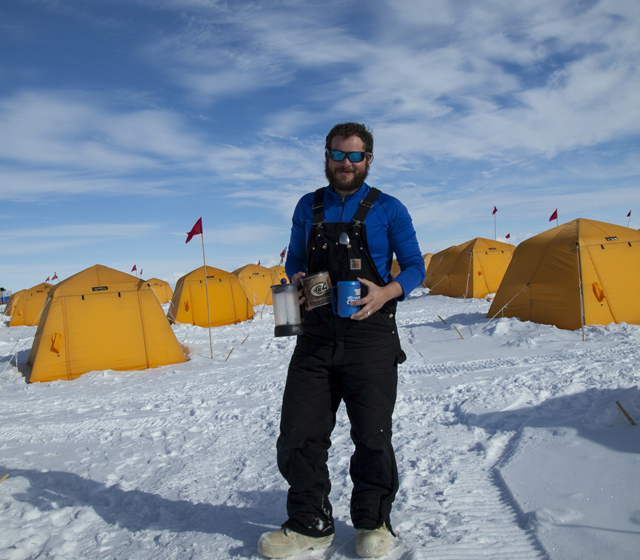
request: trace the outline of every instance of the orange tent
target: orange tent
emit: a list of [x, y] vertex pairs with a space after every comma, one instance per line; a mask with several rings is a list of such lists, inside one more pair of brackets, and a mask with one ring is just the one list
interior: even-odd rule
[[[422, 254], [425, 266], [425, 274], [429, 267], [433, 254], [431, 253], [427, 253], [423, 255]], [[426, 278], [425, 276], [425, 281], [420, 285], [423, 287], [428, 287], [426, 284]]]
[[277, 272], [277, 276], [274, 283], [280, 283], [281, 280], [284, 279], [288, 282], [288, 278], [285, 270], [284, 265], [275, 265], [267, 268], [272, 271]]
[[25, 290], [20, 290], [17, 292], [15, 292], [10, 296], [5, 305], [4, 316], [12, 316], [14, 312], [16, 304], [18, 300], [19, 296]]
[[551, 324], [564, 329], [575, 330], [584, 325], [606, 325], [612, 322], [640, 324], [640, 232], [630, 228], [581, 218], [553, 228], [520, 243], [488, 313], [488, 317], [498, 316], [513, 317], [539, 323]]
[[279, 283], [279, 278], [275, 271], [258, 265], [248, 264], [233, 271], [233, 274], [238, 278], [247, 297], [253, 306], [261, 305], [265, 303], [272, 306], [271, 285]]
[[146, 282], [150, 287], [158, 298], [161, 304], [165, 304], [170, 302], [173, 296], [173, 292], [171, 288], [169, 283], [163, 280], [156, 278], [152, 278], [146, 281]]
[[206, 294], [208, 294], [210, 326], [219, 326], [233, 324], [250, 319], [255, 315], [252, 306], [243, 290], [239, 280], [236, 276], [223, 270], [206, 266], [206, 288], [204, 267], [200, 267], [180, 278], [177, 282], [167, 315], [172, 323], [185, 323], [208, 328], [209, 320], [207, 313], [207, 299]]
[[45, 282], [32, 287], [17, 293], [13, 300], [12, 305], [13, 309], [10, 310], [12, 317], [8, 326], [34, 326], [38, 325], [46, 303], [49, 290], [53, 285]]
[[96, 265], [70, 277], [51, 288], [43, 316], [38, 327], [28, 361], [32, 368], [28, 382], [42, 382], [60, 379], [74, 379], [86, 372], [106, 369], [121, 370], [138, 370], [187, 361], [157, 299], [150, 287], [143, 281], [131, 275], [100, 265]]
[[430, 295], [443, 295], [451, 297], [471, 297], [481, 299], [488, 294], [496, 292], [509, 265], [514, 249], [513, 245], [482, 238], [476, 238], [457, 246], [451, 247], [434, 255], [431, 259], [425, 284], [430, 288]]

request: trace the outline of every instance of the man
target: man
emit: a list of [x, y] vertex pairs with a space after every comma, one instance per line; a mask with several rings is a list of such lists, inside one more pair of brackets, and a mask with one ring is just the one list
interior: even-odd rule
[[[358, 280], [363, 288], [361, 298], [351, 304], [361, 308], [347, 319], [334, 314], [330, 304], [307, 310], [304, 321], [304, 335], [299, 336], [290, 364], [283, 400], [277, 455], [279, 470], [290, 485], [287, 500], [288, 519], [281, 530], [262, 534], [257, 551], [270, 558], [284, 558], [306, 550], [326, 548], [331, 544], [334, 532], [332, 508], [328, 498], [331, 488], [327, 466], [328, 451], [339, 405], [343, 399], [351, 424], [351, 436], [356, 448], [349, 467], [352, 480], [351, 517], [356, 531], [356, 551], [362, 557], [379, 557], [389, 552], [391, 536], [390, 510], [398, 488], [398, 474], [391, 441], [392, 415], [396, 397], [397, 365], [407, 359], [400, 346], [395, 319], [396, 301], [401, 300], [424, 280], [425, 269], [411, 219], [405, 207], [396, 199], [368, 186], [365, 182], [373, 156], [373, 137], [364, 125], [353, 123], [335, 125], [326, 138], [325, 171], [329, 186], [303, 196], [294, 212], [286, 271], [294, 284], [303, 277], [328, 270], [333, 286], [339, 281]], [[389, 275], [394, 252], [402, 272], [394, 279]]]

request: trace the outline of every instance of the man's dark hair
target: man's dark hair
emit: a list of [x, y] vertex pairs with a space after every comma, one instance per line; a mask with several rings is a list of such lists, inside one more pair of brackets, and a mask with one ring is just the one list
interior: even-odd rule
[[347, 138], [353, 136], [358, 136], [363, 142], [365, 151], [373, 153], [373, 137], [371, 131], [364, 124], [354, 123], [342, 123], [334, 126], [326, 137], [326, 142], [325, 147], [329, 149], [331, 148], [331, 141], [336, 136], [341, 136]]

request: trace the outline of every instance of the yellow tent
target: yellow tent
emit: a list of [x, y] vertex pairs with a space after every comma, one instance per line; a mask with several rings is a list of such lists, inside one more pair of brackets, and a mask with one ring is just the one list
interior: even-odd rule
[[392, 261], [391, 270], [390, 268], [390, 273], [394, 278], [398, 276], [400, 274], [401, 270], [396, 258], [395, 257]]
[[[392, 262], [390, 273], [395, 278], [401, 273], [401, 269], [395, 257]], [[429, 263], [433, 254], [429, 253], [422, 256], [425, 264], [425, 272], [427, 271]], [[420, 286], [426, 287], [426, 279]]]
[[[425, 266], [425, 274], [428, 269], [433, 255], [432, 253], [427, 253], [423, 255], [422, 254]], [[420, 285], [423, 287], [428, 287], [426, 283], [426, 278], [425, 276], [425, 281]]]
[[268, 267], [268, 269], [275, 272], [277, 271], [277, 276], [275, 280], [274, 284], [280, 283], [281, 280], [284, 279], [288, 282], [288, 278], [285, 270], [284, 265], [275, 265], [271, 267]]
[[156, 278], [151, 278], [145, 282], [151, 287], [161, 304], [165, 304], [170, 302], [172, 298], [173, 292], [171, 288], [169, 283], [163, 280]]
[[255, 313], [237, 277], [231, 273], [215, 268], [206, 266], [207, 283], [205, 291], [204, 267], [199, 268], [180, 278], [176, 285], [169, 310], [167, 314], [171, 322], [192, 324], [208, 328], [207, 305], [206, 294], [208, 290], [209, 307], [211, 326], [219, 326], [233, 324], [250, 319]]
[[27, 362], [32, 366], [29, 382], [42, 382], [60, 379], [74, 379], [86, 372], [106, 369], [121, 370], [138, 370], [187, 361], [157, 299], [149, 286], [134, 276], [100, 265], [95, 265], [64, 280], [52, 288]]
[[603, 325], [622, 322], [640, 324], [640, 233], [633, 229], [587, 219], [577, 219], [544, 232], [523, 242], [517, 247], [512, 261], [488, 313], [488, 317], [498, 316], [517, 317], [523, 320], [555, 325], [560, 328], [574, 330], [589, 324]]
[[451, 297], [464, 297], [483, 298], [488, 294], [496, 292], [507, 269], [514, 250], [514, 246], [500, 242], [482, 238], [475, 238], [460, 245], [449, 248], [432, 256], [430, 263], [430, 274], [425, 281], [430, 289], [430, 295], [443, 295]]
[[274, 270], [269, 269], [258, 265], [249, 264], [233, 271], [233, 274], [238, 278], [247, 297], [253, 306], [261, 305], [265, 303], [272, 306], [271, 285], [280, 283], [279, 279]]
[[4, 316], [12, 316], [19, 298], [19, 295], [25, 291], [20, 289], [18, 292], [15, 292], [10, 296], [5, 305]]
[[441, 277], [440, 271], [450, 268], [451, 264], [449, 261], [455, 260], [456, 251], [461, 246], [452, 246], [433, 255], [426, 270], [426, 274], [423, 286], [430, 288], [434, 281], [434, 277]]
[[38, 325], [47, 299], [47, 295], [52, 285], [45, 282], [32, 287], [17, 293], [12, 303], [12, 317], [8, 325], [11, 327], [16, 326], [34, 326]]

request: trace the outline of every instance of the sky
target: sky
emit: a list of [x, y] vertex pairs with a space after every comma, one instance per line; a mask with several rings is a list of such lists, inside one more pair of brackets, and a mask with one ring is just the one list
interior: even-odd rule
[[97, 263], [129, 272], [135, 264], [144, 278], [157, 277], [171, 282], [203, 264], [200, 236], [185, 246], [186, 234], [201, 216], [207, 265], [230, 271], [249, 263], [275, 264], [288, 241], [293, 208], [302, 195], [324, 185], [323, 152], [325, 134], [338, 122], [359, 121], [372, 128], [376, 144], [368, 183], [400, 199], [410, 211], [423, 254], [480, 237], [518, 243], [556, 224], [548, 219], [557, 208], [560, 223], [582, 217], [640, 229], [640, 3], [632, 0], [368, 0], [269, 0], [253, 1], [175, 0], [17, 0], [0, 3], [0, 286], [15, 291], [42, 282], [56, 273], [60, 280]]

